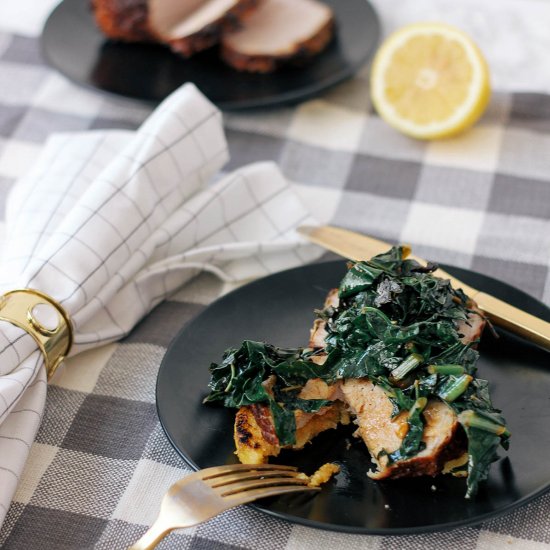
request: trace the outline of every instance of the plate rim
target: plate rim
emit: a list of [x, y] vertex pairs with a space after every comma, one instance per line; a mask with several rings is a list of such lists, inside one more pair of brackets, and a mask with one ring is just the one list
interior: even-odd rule
[[[351, 78], [364, 66], [371, 61], [380, 42], [382, 31], [380, 16], [370, 0], [363, 0], [365, 9], [370, 11], [368, 17], [372, 20], [374, 28], [373, 46], [366, 50], [360, 61], [345, 70], [340, 70], [322, 83], [317, 82], [295, 90], [277, 94], [276, 99], [272, 97], [262, 99], [239, 101], [227, 101], [215, 102], [209, 98], [221, 111], [250, 111], [268, 108], [275, 108], [299, 103], [317, 96], [323, 91], [327, 91], [339, 84]], [[140, 102], [153, 107], [162, 102], [164, 98], [157, 100], [119, 93], [96, 86], [87, 81], [81, 81], [62, 70], [52, 59], [45, 43], [45, 31], [61, 10], [65, 9], [68, 4], [77, 0], [62, 0], [49, 12], [40, 34], [40, 54], [49, 67], [65, 77], [72, 83], [86, 89], [104, 94], [108, 97], [120, 100], [121, 98]], [[180, 84], [181, 86], [193, 80], [189, 80]]]
[[[359, 535], [399, 536], [448, 531], [462, 527], [478, 525], [490, 519], [503, 516], [532, 501], [550, 490], [550, 478], [543, 486], [498, 510], [489, 512], [470, 518], [433, 525], [391, 528], [374, 528], [350, 526], [317, 521], [274, 510], [264, 508], [254, 503], [245, 505], [258, 511], [291, 523], [320, 530]], [[155, 385], [155, 400], [157, 415], [163, 431], [171, 446], [190, 468], [196, 471], [201, 469], [184, 451], [179, 449], [168, 432], [162, 418], [158, 396], [161, 372], [167, 363], [166, 359], [173, 344], [188, 327], [193, 322], [206, 313], [209, 308], [247, 287], [260, 283], [264, 283], [268, 279], [274, 278], [282, 274], [300, 270], [318, 264], [305, 264], [297, 267], [283, 270], [257, 279], [230, 291], [207, 305], [204, 310], [179, 329], [177, 333], [167, 347], [159, 368]], [[441, 263], [440, 267], [452, 274], [454, 269], [470, 272], [510, 288], [532, 300], [536, 301], [543, 306], [550, 317], [550, 307], [540, 300], [513, 285], [490, 276], [470, 269]], [[328, 264], [344, 264], [347, 259], [333, 259], [317, 263]]]

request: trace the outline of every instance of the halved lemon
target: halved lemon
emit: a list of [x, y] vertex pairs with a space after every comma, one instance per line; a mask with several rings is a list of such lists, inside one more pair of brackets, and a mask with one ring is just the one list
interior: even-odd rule
[[421, 139], [432, 139], [453, 136], [474, 124], [484, 111], [491, 96], [489, 69], [481, 51], [465, 33], [453, 27], [438, 23], [419, 23], [406, 26], [395, 32], [386, 39], [376, 54], [371, 71], [371, 95], [373, 103], [380, 116], [397, 129], [407, 135]]

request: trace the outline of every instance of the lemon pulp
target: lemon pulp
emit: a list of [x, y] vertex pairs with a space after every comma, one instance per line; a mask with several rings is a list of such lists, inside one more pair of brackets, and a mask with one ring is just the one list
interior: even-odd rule
[[467, 35], [456, 29], [443, 24], [425, 23], [404, 27], [389, 37], [383, 44], [375, 56], [371, 73], [371, 94], [374, 105], [381, 117], [400, 131], [416, 138], [429, 139], [454, 135], [472, 125], [484, 111], [490, 97], [490, 80], [487, 65], [480, 51]]

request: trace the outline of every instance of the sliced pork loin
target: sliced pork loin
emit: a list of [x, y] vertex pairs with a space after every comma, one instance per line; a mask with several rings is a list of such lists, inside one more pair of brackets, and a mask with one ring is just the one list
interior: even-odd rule
[[376, 479], [406, 477], [425, 475], [436, 475], [442, 471], [446, 463], [463, 455], [465, 448], [465, 439], [454, 411], [440, 399], [430, 399], [423, 413], [425, 425], [422, 441], [426, 444], [425, 449], [410, 459], [399, 461], [389, 465], [387, 456], [378, 457], [381, 450], [390, 453], [399, 449], [408, 429], [406, 410], [392, 419], [393, 405], [382, 389], [365, 378], [346, 380], [342, 386], [342, 392], [358, 427], [355, 435], [362, 438], [370, 453], [373, 461], [377, 466], [377, 471], [369, 475]]
[[[422, 440], [425, 444], [425, 448], [413, 458], [389, 464], [387, 455], [378, 457], [381, 451], [391, 453], [399, 449], [408, 430], [407, 415], [405, 411], [392, 419], [393, 405], [383, 389], [373, 383], [366, 378], [345, 380], [340, 388], [345, 402], [358, 427], [354, 435], [362, 438], [370, 453], [373, 461], [377, 466], [377, 471], [369, 475], [376, 479], [430, 475], [434, 476], [446, 469], [447, 464], [464, 456], [466, 449], [466, 440], [455, 413], [447, 404], [438, 399], [430, 399], [423, 413], [425, 426]], [[470, 300], [467, 307], [471, 310], [467, 320], [458, 322], [457, 329], [464, 343], [474, 342], [480, 338], [486, 323], [486, 319], [478, 308], [474, 301]], [[310, 339], [310, 347], [323, 347], [326, 334], [325, 322], [319, 319], [314, 326]], [[327, 295], [325, 307], [338, 307], [338, 294], [336, 288]], [[323, 361], [320, 355], [318, 361]]]
[[234, 32], [224, 33], [222, 37], [222, 57], [228, 64], [241, 71], [265, 73], [273, 71], [282, 64], [304, 60], [322, 51], [333, 37], [334, 23], [332, 11], [329, 6], [314, 0], [261, 0], [259, 7], [247, 17], [242, 28]]
[[92, 0], [92, 6], [98, 26], [110, 38], [131, 42], [138, 41], [160, 42], [169, 45], [173, 51], [187, 57], [218, 42], [222, 33], [238, 28], [243, 18], [257, 6], [258, 0]]
[[461, 337], [461, 341], [464, 343], [469, 343], [479, 341], [487, 323], [487, 319], [482, 312], [477, 306], [476, 302], [470, 299], [467, 304], [468, 309], [470, 309], [467, 320], [459, 321], [457, 327], [457, 329]]
[[104, 34], [110, 38], [117, 40], [121, 40], [130, 42], [149, 41], [156, 41], [159, 39], [149, 26], [149, 15], [148, 0], [91, 0], [91, 5], [97, 24]]

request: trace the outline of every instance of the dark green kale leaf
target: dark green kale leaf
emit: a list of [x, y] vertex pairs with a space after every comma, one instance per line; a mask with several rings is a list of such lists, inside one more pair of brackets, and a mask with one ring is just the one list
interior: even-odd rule
[[381, 387], [393, 405], [392, 418], [394, 418], [402, 411], [409, 411], [413, 406], [415, 402], [414, 392], [414, 387], [410, 387], [405, 391], [391, 384], [386, 376], [380, 376], [379, 377], [371, 378], [372, 382]]
[[259, 342], [244, 341], [240, 348], [227, 350], [220, 364], [212, 364], [210, 368], [211, 376], [209, 387], [211, 391], [203, 402], [222, 402], [225, 407], [234, 408], [257, 403], [262, 403], [269, 406], [273, 416], [275, 429], [281, 445], [289, 445], [295, 442], [296, 425], [294, 411], [299, 410], [306, 412], [318, 412], [320, 408], [329, 404], [329, 401], [316, 399], [309, 400], [297, 398], [297, 391], [287, 392], [282, 390], [304, 385], [311, 378], [319, 378], [321, 367], [307, 360], [308, 352], [302, 349], [286, 349]]
[[287, 445], [292, 445], [296, 439], [296, 424], [294, 411], [290, 410], [278, 403], [274, 399], [270, 399], [269, 404], [273, 419], [276, 433], [280, 443], [282, 446]]
[[269, 396], [262, 384], [267, 377], [267, 362], [265, 356], [256, 347], [254, 342], [245, 341], [239, 349], [232, 349], [225, 351], [221, 364], [212, 364], [210, 368], [211, 380], [209, 384], [210, 394], [205, 398], [205, 402], [222, 401], [225, 407], [238, 407], [267, 400]]
[[371, 287], [374, 282], [383, 271], [380, 269], [366, 263], [357, 263], [351, 268], [349, 270], [342, 281], [339, 288], [339, 295], [342, 299], [348, 297]]
[[391, 464], [395, 462], [405, 460], [415, 456], [425, 448], [425, 444], [422, 440], [424, 429], [424, 422], [422, 413], [427, 403], [427, 397], [421, 397], [415, 401], [413, 406], [410, 408], [407, 420], [408, 426], [408, 430], [403, 440], [399, 449], [390, 453], [383, 451], [379, 452], [379, 457], [385, 454], [388, 458], [388, 463]]
[[474, 497], [478, 489], [479, 483], [487, 479], [491, 463], [495, 461], [498, 457], [496, 451], [501, 441], [501, 437], [493, 433], [477, 428], [469, 426], [463, 426], [465, 430], [468, 440], [468, 469], [466, 498], [470, 498]]
[[287, 386], [294, 386], [298, 385], [303, 386], [308, 380], [321, 377], [325, 370], [322, 366], [316, 364], [309, 360], [307, 354], [305, 355], [303, 350], [295, 350], [300, 358], [298, 359], [294, 357], [272, 366], [271, 371], [274, 374]]
[[487, 478], [490, 466], [498, 458], [497, 449], [500, 444], [504, 449], [508, 449], [510, 434], [505, 425], [505, 421], [499, 410], [493, 407], [489, 394], [487, 380], [474, 379], [461, 399], [450, 404], [458, 415], [459, 420], [468, 437], [468, 473], [466, 498], [471, 498], [475, 496], [479, 483]]

